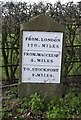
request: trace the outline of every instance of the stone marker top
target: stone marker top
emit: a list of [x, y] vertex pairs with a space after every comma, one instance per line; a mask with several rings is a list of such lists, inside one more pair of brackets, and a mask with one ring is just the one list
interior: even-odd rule
[[23, 30], [24, 31], [28, 31], [26, 30], [31, 31], [44, 31], [57, 32], [64, 32], [65, 30], [64, 26], [63, 25], [58, 23], [55, 21], [54, 20], [54, 19], [46, 15], [42, 14], [43, 15], [39, 15], [31, 19], [30, 20], [28, 23], [25, 23], [21, 24], [21, 32]]

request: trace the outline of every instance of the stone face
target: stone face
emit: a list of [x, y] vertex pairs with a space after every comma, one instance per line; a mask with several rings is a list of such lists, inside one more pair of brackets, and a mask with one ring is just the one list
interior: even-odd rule
[[64, 32], [65, 29], [63, 25], [59, 24], [52, 19], [51, 17], [45, 15], [42, 15], [35, 17], [31, 19], [30, 20], [28, 23], [23, 23], [21, 26], [21, 31], [24, 30], [28, 30], [31, 31], [29, 30], [40, 31], [47, 31], [54, 32], [52, 31], [60, 32]]
[[40, 84], [42, 83], [21, 83], [19, 86], [19, 93], [20, 97], [26, 97], [31, 95], [32, 94], [37, 93], [41, 95], [41, 96], [45, 96], [50, 98], [51, 97], [55, 95], [57, 96], [61, 96], [63, 92], [63, 86], [60, 84], [56, 85], [58, 84], [44, 83]]
[[[44, 96], [53, 97], [51, 96], [57, 95], [61, 96], [63, 92], [63, 89], [62, 80], [60, 84], [44, 83], [22, 83], [21, 76], [22, 76], [22, 72], [20, 76], [19, 92], [20, 97], [25, 97], [30, 96], [30, 95], [35, 93], [36, 92], [41, 95]], [[23, 23], [21, 26], [21, 30], [20, 28], [21, 32], [21, 36], [20, 47], [21, 45], [20, 52], [22, 49], [22, 31], [42, 31], [57, 32], [64, 32], [65, 30], [64, 26], [60, 24], [59, 24], [52, 19], [51, 17], [44, 15], [40, 15], [31, 19], [30, 20], [28, 23]], [[21, 65], [22, 62], [21, 57], [23, 55], [20, 55], [20, 70], [22, 66]]]

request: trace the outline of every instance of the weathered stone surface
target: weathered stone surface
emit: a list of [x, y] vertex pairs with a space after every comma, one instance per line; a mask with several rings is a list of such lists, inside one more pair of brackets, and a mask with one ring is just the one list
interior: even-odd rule
[[40, 15], [31, 19], [30, 20], [28, 23], [23, 23], [21, 26], [21, 31], [24, 30], [28, 30], [31, 31], [29, 30], [40, 31], [48, 31], [52, 32], [55, 31], [64, 32], [65, 29], [63, 25], [59, 24], [56, 22], [50, 17], [46, 15]]
[[63, 88], [62, 84], [57, 84], [59, 85], [56, 84], [42, 83], [43, 84], [39, 83], [41, 84], [37, 83], [38, 84], [34, 83], [21, 83], [19, 86], [19, 95], [22, 97], [26, 97], [31, 95], [32, 94], [37, 93], [41, 95], [42, 96], [51, 97], [55, 95], [57, 96], [61, 96], [63, 93]]
[[[20, 78], [19, 91], [20, 98], [21, 97], [26, 97], [30, 95], [35, 93], [36, 92], [41, 95], [44, 96], [46, 96], [51, 97], [55, 95], [59, 95], [61, 96], [63, 92], [63, 87], [62, 82], [61, 80], [61, 84], [43, 83], [42, 84], [36, 83], [22, 83]], [[23, 23], [21, 26], [21, 39], [22, 37], [22, 31], [42, 31], [57, 32], [64, 32], [65, 30], [64, 26], [60, 24], [59, 24], [52, 19], [51, 17], [44, 15], [40, 15], [38, 16], [33, 18], [27, 23]], [[20, 44], [21, 44], [21, 48], [19, 49], [22, 49], [22, 38]], [[20, 62], [20, 66], [21, 68], [21, 64]]]

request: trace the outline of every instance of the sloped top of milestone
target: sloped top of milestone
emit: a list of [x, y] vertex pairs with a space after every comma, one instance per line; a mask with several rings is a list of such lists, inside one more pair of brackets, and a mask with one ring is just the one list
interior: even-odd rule
[[21, 24], [21, 30], [26, 31], [26, 30], [31, 31], [43, 31], [56, 32], [64, 32], [65, 30], [65, 29], [64, 25], [60, 24], [55, 21], [54, 20], [54, 19], [49, 16], [42, 14], [43, 15], [39, 15], [35, 17], [32, 18], [32, 20], [31, 18], [29, 22]]

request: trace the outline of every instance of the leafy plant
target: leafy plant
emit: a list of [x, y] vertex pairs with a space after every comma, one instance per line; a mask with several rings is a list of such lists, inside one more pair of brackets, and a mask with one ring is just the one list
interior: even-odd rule
[[36, 92], [35, 94], [34, 94], [30, 96], [30, 100], [29, 104], [32, 110], [36, 112], [39, 112], [43, 110], [44, 108], [42, 101], [39, 94], [38, 96]]
[[7, 97], [4, 101], [3, 99], [3, 113], [2, 115], [3, 119], [11, 119], [11, 118], [19, 120], [18, 119], [32, 118], [35, 119], [39, 120], [37, 119], [40, 118], [46, 118], [50, 119], [55, 118], [53, 119], [58, 118], [59, 120], [63, 118], [81, 118], [81, 93], [78, 91], [74, 89], [69, 88], [71, 89], [69, 90], [68, 90], [64, 98], [54, 96], [53, 98], [49, 99], [46, 98], [41, 96], [36, 93], [31, 95], [30, 97], [26, 98], [20, 98], [16, 97], [15, 92], [17, 91], [13, 89], [8, 91], [9, 92], [6, 92]]
[[56, 99], [52, 99], [50, 103], [52, 104], [49, 104], [49, 109], [47, 113], [47, 117], [50, 118], [77, 118], [81, 117], [81, 106], [80, 108], [81, 104], [81, 94], [75, 90], [72, 90], [68, 91], [68, 92], [65, 96], [64, 98], [58, 98], [55, 100]]

